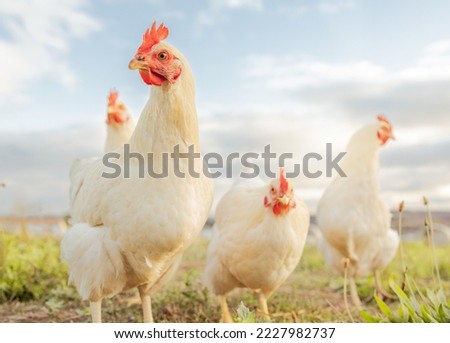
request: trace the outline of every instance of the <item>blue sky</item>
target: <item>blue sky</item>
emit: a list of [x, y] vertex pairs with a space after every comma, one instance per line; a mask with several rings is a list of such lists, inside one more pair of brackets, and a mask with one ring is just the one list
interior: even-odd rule
[[[1, 108], [0, 141], [0, 179], [9, 186], [0, 193], [0, 212], [51, 213], [59, 214], [67, 211], [68, 168], [74, 158], [101, 154], [105, 135], [104, 119], [107, 93], [115, 87], [137, 120], [150, 92], [135, 72], [128, 70], [127, 65], [141, 41], [142, 33], [154, 20], [165, 23], [170, 29], [168, 41], [184, 53], [193, 68], [197, 85], [197, 102], [203, 152], [214, 151], [225, 154], [234, 150], [259, 152], [269, 142], [277, 152], [292, 152], [296, 157], [311, 151], [323, 152], [326, 142], [332, 142], [337, 150], [343, 150], [351, 134], [361, 126], [374, 121], [375, 115], [382, 112], [391, 120], [398, 140], [382, 148], [380, 178], [384, 198], [393, 208], [401, 200], [406, 200], [410, 208], [420, 208], [421, 195], [428, 195], [435, 209], [450, 209], [450, 43], [449, 2], [335, 0], [295, 1], [234, 0], [172, 1], [154, 0], [46, 1], [20, 0], [0, 3], [0, 104]], [[313, 211], [318, 199], [330, 180], [325, 178], [310, 180], [299, 178], [296, 182], [298, 191]], [[216, 180], [218, 198], [230, 184], [231, 180]]]

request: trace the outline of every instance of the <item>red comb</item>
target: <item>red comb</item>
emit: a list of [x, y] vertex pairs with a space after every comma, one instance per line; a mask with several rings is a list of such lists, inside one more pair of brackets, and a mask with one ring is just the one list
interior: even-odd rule
[[168, 28], [163, 25], [165, 24], [160, 24], [160, 25], [157, 29], [156, 26], [156, 22], [155, 20], [150, 28], [146, 30], [143, 36], [143, 41], [140, 47], [138, 48], [137, 53], [140, 54], [146, 53], [151, 49], [153, 45], [157, 44], [163, 40], [168, 36], [169, 32]]
[[391, 125], [389, 121], [384, 115], [380, 114], [377, 116], [377, 120], [383, 123], [387, 124], [388, 127], [391, 127]]
[[280, 190], [282, 193], [286, 193], [288, 190], [288, 183], [286, 178], [285, 177], [284, 172], [284, 168], [280, 168]]
[[118, 92], [116, 91], [111, 91], [108, 98], [108, 104], [109, 106], [113, 106], [116, 102], [118, 98]]

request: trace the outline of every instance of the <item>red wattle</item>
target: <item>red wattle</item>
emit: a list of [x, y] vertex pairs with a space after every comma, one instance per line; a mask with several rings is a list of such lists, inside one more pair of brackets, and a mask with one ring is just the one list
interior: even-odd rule
[[272, 208], [273, 213], [276, 215], [285, 214], [283, 213], [288, 213], [290, 209], [290, 205], [284, 205], [277, 201], [276, 201]]
[[275, 215], [279, 215], [281, 212], [281, 208], [279, 203], [278, 202], [274, 204], [273, 208], [273, 212]]
[[149, 70], [140, 70], [139, 72], [144, 82], [149, 85], [161, 86], [165, 80], [164, 77], [161, 76], [157, 74], [153, 73]]
[[148, 71], [140, 70], [139, 69], [139, 73], [142, 79], [147, 85], [151, 85], [152, 84], [150, 78]]
[[117, 124], [121, 124], [123, 122], [121, 116], [120, 118], [120, 114], [119, 113], [115, 113], [117, 114], [114, 114], [114, 120]]

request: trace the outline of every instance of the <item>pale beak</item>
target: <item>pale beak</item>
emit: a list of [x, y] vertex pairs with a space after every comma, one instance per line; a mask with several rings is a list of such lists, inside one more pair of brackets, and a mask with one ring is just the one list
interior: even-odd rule
[[394, 134], [392, 133], [391, 132], [390, 139], [393, 139], [391, 140], [396, 141], [396, 138]]
[[280, 203], [286, 206], [287, 205], [290, 203], [290, 199], [286, 194], [282, 194], [284, 195], [278, 198], [278, 199]]
[[128, 68], [132, 70], [141, 69], [146, 69], [148, 68], [148, 64], [147, 63], [142, 55], [136, 55], [129, 63]]

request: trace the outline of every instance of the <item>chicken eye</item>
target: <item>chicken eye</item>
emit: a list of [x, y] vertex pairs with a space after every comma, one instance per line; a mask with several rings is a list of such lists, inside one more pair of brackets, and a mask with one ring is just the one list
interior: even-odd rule
[[158, 59], [164, 61], [162, 60], [167, 60], [168, 56], [169, 55], [165, 52], [161, 52], [157, 54], [158, 58]]
[[276, 193], [275, 192], [275, 188], [272, 186], [270, 191], [271, 191], [272, 194]]

